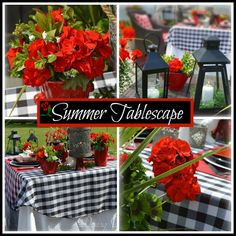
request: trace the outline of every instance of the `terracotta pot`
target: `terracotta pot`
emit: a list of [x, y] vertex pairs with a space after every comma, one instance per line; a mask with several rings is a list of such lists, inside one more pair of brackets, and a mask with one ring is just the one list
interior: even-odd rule
[[184, 85], [188, 78], [189, 77], [185, 74], [181, 73], [176, 73], [170, 72], [169, 74], [169, 78], [168, 87], [170, 90], [179, 91], [183, 89]]
[[87, 91], [83, 91], [81, 87], [79, 87], [75, 90], [71, 89], [64, 89], [64, 81], [47, 81], [42, 85], [42, 89], [45, 94], [46, 98], [87, 98], [89, 97], [89, 93], [93, 91], [94, 89], [93, 85], [92, 83], [88, 83], [86, 90]]
[[106, 166], [107, 164], [108, 151], [108, 147], [104, 147], [104, 149], [102, 150], [96, 150], [95, 148], [94, 152], [95, 162], [96, 166]]
[[51, 162], [47, 162], [46, 160], [42, 159], [40, 159], [39, 162], [42, 170], [44, 174], [53, 174], [57, 172], [57, 170], [59, 163], [55, 161]]

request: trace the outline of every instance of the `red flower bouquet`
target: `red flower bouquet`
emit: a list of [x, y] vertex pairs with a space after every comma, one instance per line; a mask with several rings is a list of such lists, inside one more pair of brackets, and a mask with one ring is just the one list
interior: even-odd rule
[[92, 132], [90, 135], [91, 140], [92, 144], [92, 147], [96, 150], [102, 150], [105, 148], [103, 147], [108, 147], [112, 144], [114, 143], [114, 139], [113, 137], [109, 135], [104, 132], [100, 133], [96, 133]]
[[[155, 144], [152, 149], [151, 156], [147, 160], [153, 163], [153, 168], [154, 176], [157, 176], [180, 165], [189, 161], [193, 160], [194, 158], [189, 145], [186, 141], [179, 139], [174, 139], [170, 137], [164, 137]], [[185, 199], [194, 200], [196, 195], [200, 193], [200, 188], [197, 182], [197, 180], [194, 176], [198, 163], [196, 163], [174, 174], [162, 179], [157, 182], [160, 183], [164, 183], [166, 191], [168, 196], [173, 202], [177, 202], [182, 201]]]
[[182, 89], [185, 83], [190, 76], [193, 70], [194, 64], [194, 59], [191, 53], [185, 52], [180, 60], [179, 58], [172, 56], [174, 55], [163, 55], [163, 58], [165, 62], [169, 65], [169, 82], [168, 86], [170, 90], [173, 90], [178, 91]]
[[64, 89], [72, 89], [81, 88], [84, 92], [88, 85], [94, 78], [103, 74], [107, 62], [111, 55], [112, 50], [109, 44], [109, 37], [108, 33], [100, 33], [92, 27], [85, 28], [81, 22], [76, 17], [76, 15], [72, 8], [65, 6], [54, 11], [52, 7], [48, 7], [48, 11], [46, 14], [37, 8], [35, 15], [31, 16], [32, 20], [27, 23], [21, 23], [17, 24], [14, 33], [16, 39], [10, 43], [10, 47], [7, 53], [12, 77], [22, 78], [25, 85], [34, 87], [43, 85], [48, 81], [63, 81]]

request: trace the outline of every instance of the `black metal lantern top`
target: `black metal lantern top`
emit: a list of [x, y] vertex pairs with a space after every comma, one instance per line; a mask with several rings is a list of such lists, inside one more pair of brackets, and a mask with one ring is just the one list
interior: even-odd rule
[[155, 73], [162, 72], [168, 69], [169, 67], [167, 63], [163, 60], [160, 54], [157, 50], [157, 46], [153, 44], [152, 44], [148, 46], [149, 53], [137, 59], [136, 62], [137, 66], [144, 72], [149, 73]]
[[198, 64], [229, 64], [230, 62], [228, 58], [219, 50], [220, 40], [215, 36], [207, 36], [203, 41], [203, 47], [193, 53], [193, 55], [195, 59]]
[[30, 130], [30, 134], [27, 140], [29, 142], [30, 141], [34, 141], [32, 142], [38, 143], [38, 139], [32, 130], [31, 132]]

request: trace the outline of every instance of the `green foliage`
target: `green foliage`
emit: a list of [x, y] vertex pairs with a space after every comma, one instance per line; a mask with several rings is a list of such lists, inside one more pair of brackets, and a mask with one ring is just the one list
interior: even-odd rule
[[57, 169], [57, 171], [64, 171], [69, 170], [73, 170], [73, 169], [70, 165], [64, 164], [60, 164]]
[[[160, 199], [155, 195], [151, 193], [147, 192], [143, 192], [139, 193], [137, 192], [133, 192], [128, 195], [121, 195], [121, 230], [134, 231], [132, 230], [139, 231], [146, 231], [151, 230], [150, 219], [157, 222], [161, 221], [162, 211], [162, 203]], [[125, 171], [122, 176], [122, 190], [127, 190], [131, 188], [135, 185], [145, 182], [149, 178], [145, 175], [146, 170], [142, 164], [142, 159], [139, 157], [134, 160], [134, 161]]]
[[[183, 64], [182, 68], [181, 68], [180, 72], [184, 73], [188, 75], [190, 75], [193, 70], [193, 69], [195, 62], [195, 61], [191, 53], [188, 52], [184, 52], [184, 53], [181, 59], [180, 60]], [[169, 62], [175, 58], [174, 55], [163, 55], [162, 57], [164, 61], [168, 64]]]
[[189, 75], [191, 74], [189, 73], [192, 73], [195, 62], [195, 61], [191, 53], [187, 52], [186, 51], [183, 55], [181, 60], [183, 64], [183, 66], [181, 70], [181, 72], [186, 74]]
[[[73, 76], [65, 76], [64, 78], [65, 82], [64, 87], [66, 89], [70, 89], [70, 88], [74, 90], [75, 90], [80, 86], [84, 92], [86, 89], [87, 85], [90, 81], [84, 74], [80, 74], [78, 73], [77, 75]], [[70, 78], [73, 77], [73, 79]]]
[[133, 76], [132, 71], [133, 70], [132, 66], [129, 61], [129, 60], [125, 59], [127, 60], [121, 61], [120, 59], [119, 72], [119, 83], [120, 93], [121, 95], [125, 93], [129, 87], [133, 84], [132, 77]]
[[205, 109], [222, 108], [226, 106], [226, 105], [223, 91], [219, 90], [217, 90], [214, 95], [214, 96], [213, 100], [208, 102], [204, 103], [201, 101], [200, 105], [200, 109]]

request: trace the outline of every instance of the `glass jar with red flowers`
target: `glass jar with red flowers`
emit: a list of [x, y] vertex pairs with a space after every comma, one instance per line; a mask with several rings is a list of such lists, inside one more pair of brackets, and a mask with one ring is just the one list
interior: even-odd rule
[[96, 165], [99, 166], [105, 166], [107, 165], [108, 147], [112, 144], [114, 143], [114, 138], [104, 132], [100, 133], [96, 133], [92, 132], [90, 135], [91, 141], [91, 145], [94, 152], [95, 162]]
[[193, 71], [195, 61], [191, 53], [187, 52], [186, 51], [180, 59], [172, 55], [164, 55], [162, 56], [164, 60], [169, 66], [169, 75], [168, 88], [171, 90], [178, 91], [182, 90], [186, 82], [191, 75], [191, 74]]
[[22, 91], [28, 86], [36, 87], [40, 86], [45, 94], [46, 98], [55, 97], [61, 97], [65, 98], [76, 97], [88, 97], [90, 92], [93, 91], [93, 79], [103, 74], [105, 69], [108, 67], [109, 61], [112, 51], [109, 41], [108, 27], [105, 27], [105, 16], [101, 14], [98, 20], [94, 15], [94, 11], [102, 10], [100, 6], [83, 6], [84, 9], [88, 9], [86, 19], [91, 16], [91, 21], [84, 22], [83, 17], [79, 14], [83, 14], [83, 11], [77, 9], [79, 6], [70, 6], [64, 5], [61, 7], [48, 6], [48, 12], [44, 12], [39, 9], [35, 9], [35, 14], [30, 16], [31, 20], [26, 23], [18, 23], [13, 33], [15, 39], [10, 42], [10, 47], [7, 53], [8, 60], [12, 77], [22, 78], [24, 84]]

